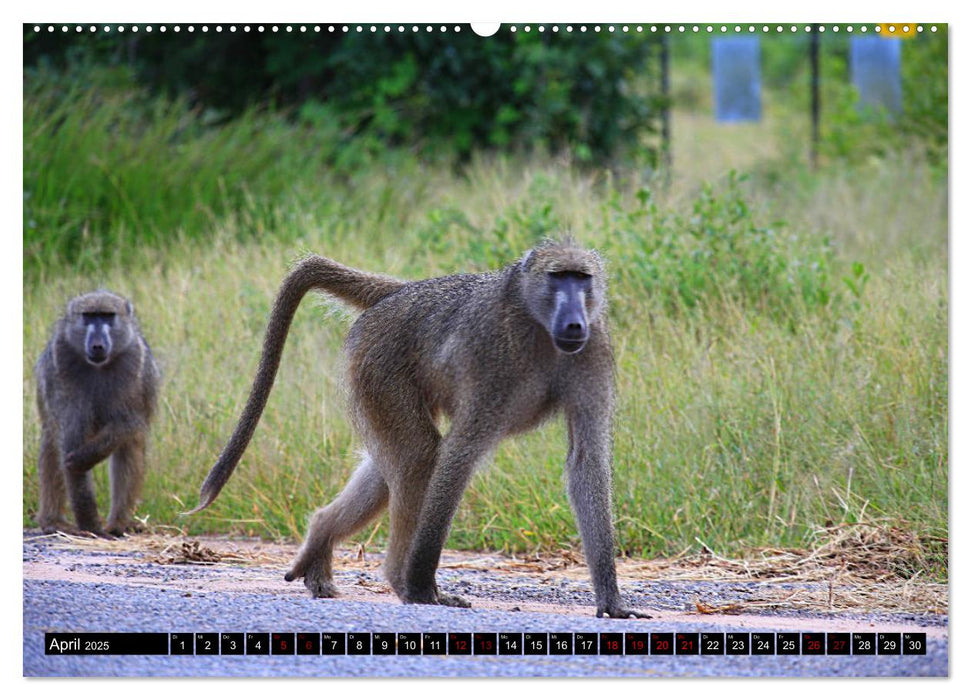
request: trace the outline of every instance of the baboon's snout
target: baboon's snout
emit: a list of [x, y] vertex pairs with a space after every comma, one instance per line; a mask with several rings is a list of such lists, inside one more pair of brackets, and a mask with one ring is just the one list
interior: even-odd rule
[[582, 313], [563, 314], [554, 327], [553, 339], [555, 345], [560, 351], [570, 354], [578, 352], [583, 348], [589, 336], [588, 325]]
[[89, 362], [95, 365], [103, 364], [107, 360], [110, 348], [110, 340], [106, 338], [101, 334], [91, 334], [86, 344], [85, 354]]

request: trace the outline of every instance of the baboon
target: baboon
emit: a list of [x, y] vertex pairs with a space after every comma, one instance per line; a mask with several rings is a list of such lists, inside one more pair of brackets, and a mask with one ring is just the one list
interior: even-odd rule
[[[255, 429], [273, 383], [291, 320], [303, 296], [311, 289], [322, 290], [362, 310], [345, 341], [352, 418], [367, 452], [339, 497], [313, 515], [306, 539], [285, 577], [289, 581], [302, 577], [313, 597], [334, 597], [338, 592], [332, 580], [332, 550], [335, 544], [363, 527], [389, 506], [390, 538], [384, 572], [402, 602], [468, 607], [468, 601], [438, 589], [435, 576], [444, 542], [461, 497], [474, 472], [504, 437], [529, 430], [557, 412], [564, 412], [569, 431], [568, 490], [594, 586], [598, 616], [648, 617], [623, 605], [616, 581], [611, 501], [611, 422], [614, 405], [613, 360], [605, 315], [606, 279], [600, 256], [569, 243], [546, 242], [501, 271], [408, 282], [356, 270], [313, 254], [296, 265], [282, 283], [266, 332], [259, 368], [247, 403], [232, 437], [201, 487], [199, 511], [213, 502], [239, 461]], [[450, 419], [450, 428], [443, 436], [436, 425], [442, 414]]]
[[[36, 364], [37, 400], [42, 429], [38, 468], [40, 507], [37, 519], [43, 532], [75, 531], [64, 519], [65, 489], [75, 516], [77, 530], [101, 535], [119, 536], [132, 527], [131, 516], [142, 486], [147, 432], [155, 409], [159, 371], [150, 349], [140, 331], [131, 302], [109, 291], [96, 291], [72, 298]], [[101, 527], [91, 476], [92, 467], [110, 456], [111, 507], [106, 528]]]

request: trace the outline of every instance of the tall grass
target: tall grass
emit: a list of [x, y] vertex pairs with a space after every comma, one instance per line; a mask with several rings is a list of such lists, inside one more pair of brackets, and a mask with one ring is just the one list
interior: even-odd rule
[[[347, 213], [333, 182], [353, 180], [354, 148], [337, 149], [336, 126], [317, 119], [310, 125], [280, 113], [255, 110], [217, 127], [214, 114], [189, 108], [185, 101], [149, 96], [125, 74], [100, 70], [78, 75], [35, 70], [30, 74], [24, 100], [24, 232], [25, 274], [36, 275], [51, 268], [56, 276], [63, 265], [96, 272], [111, 264], [126, 264], [137, 246], [166, 247], [176, 238], [203, 239], [228, 216], [237, 220], [236, 234], [246, 239], [270, 233], [277, 236], [296, 227], [286, 225], [295, 210], [278, 207], [280, 200], [298, 200], [304, 209], [345, 221]], [[389, 153], [385, 165], [396, 159]]]
[[[24, 524], [30, 525], [37, 503], [35, 468], [39, 431], [33, 400], [32, 364], [68, 297], [102, 285], [132, 297], [164, 373], [160, 410], [150, 443], [150, 472], [138, 511], [150, 524], [278, 538], [301, 538], [309, 512], [335, 495], [349, 476], [359, 444], [345, 418], [340, 344], [354, 316], [327, 300], [304, 303], [293, 324], [277, 382], [256, 436], [234, 478], [214, 505], [198, 516], [180, 519], [235, 424], [256, 368], [263, 329], [277, 286], [292, 259], [311, 250], [356, 266], [411, 278], [490, 268], [512, 261], [540, 237], [565, 231], [605, 252], [611, 272], [611, 308], [620, 402], [614, 430], [615, 500], [620, 546], [631, 555], [673, 554], [702, 542], [730, 554], [751, 546], [798, 546], [819, 525], [880, 518], [940, 534], [947, 529], [947, 282], [945, 185], [919, 163], [892, 158], [810, 174], [774, 152], [751, 161], [752, 178], [739, 180], [715, 164], [682, 158], [670, 190], [652, 189], [653, 182], [581, 173], [554, 161], [478, 158], [460, 173], [407, 160], [365, 164], [351, 176], [336, 176], [313, 153], [314, 135], [275, 117], [253, 113], [230, 125], [204, 129], [183, 104], [159, 103], [134, 118], [125, 102], [97, 101], [83, 91], [41, 104], [25, 94], [25, 177], [30, 198], [24, 250], [37, 258], [24, 281]], [[450, 546], [522, 551], [578, 545], [576, 529], [563, 488], [565, 429], [555, 421], [531, 435], [504, 443], [491, 466], [474, 479], [450, 534]], [[739, 153], [767, 138], [755, 130], [735, 133]], [[716, 126], [695, 122], [697, 140], [714, 139]], [[102, 504], [108, 495], [105, 469], [94, 471]], [[103, 234], [97, 247], [83, 233], [97, 225]], [[386, 536], [383, 522], [359, 538]]]

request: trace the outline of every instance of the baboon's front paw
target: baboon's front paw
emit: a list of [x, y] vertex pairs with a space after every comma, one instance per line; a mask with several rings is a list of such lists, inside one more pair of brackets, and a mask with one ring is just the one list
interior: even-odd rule
[[628, 619], [632, 618], [647, 619], [651, 619], [652, 615], [639, 611], [625, 608], [619, 605], [598, 606], [596, 616], [601, 619], [605, 614], [611, 618], [620, 619]]
[[324, 580], [314, 580], [309, 577], [305, 577], [304, 584], [310, 592], [313, 598], [334, 598], [338, 597], [339, 593], [337, 588], [332, 581]]
[[115, 539], [114, 537], [106, 532], [100, 521], [96, 522], [78, 523], [76, 530], [74, 534], [78, 536], [85, 536], [95, 538]]
[[56, 521], [41, 522], [40, 527], [43, 534], [53, 534], [59, 532], [66, 534], [75, 535], [79, 533], [79, 530], [66, 521], [62, 520], [54, 520]]
[[92, 539], [103, 539], [112, 540], [117, 539], [117, 537], [100, 528], [85, 528], [77, 528], [65, 533], [75, 537], [78, 537]]
[[442, 593], [435, 588], [430, 589], [417, 591], [412, 589], [406, 592], [401, 598], [402, 602], [408, 604], [419, 604], [440, 605], [452, 607], [471, 608], [471, 603], [459, 596], [450, 594]]
[[456, 595], [438, 592], [438, 603], [445, 606], [464, 608], [472, 608], [471, 603], [466, 599]]
[[109, 522], [105, 529], [108, 534], [115, 537], [122, 537], [125, 533], [127, 528], [124, 524], [115, 522]]
[[438, 604], [438, 598], [434, 590], [430, 590], [419, 592], [411, 591], [407, 591], [400, 596], [402, 602], [406, 604], [424, 604], [431, 605]]
[[314, 598], [334, 598], [339, 596], [338, 590], [330, 578], [323, 575], [322, 573], [311, 570], [305, 571], [296, 566], [289, 571], [284, 576], [285, 580], [289, 582], [301, 577], [304, 577], [304, 584]]
[[109, 520], [105, 528], [108, 533], [117, 537], [121, 537], [127, 534], [131, 534], [144, 532], [146, 528], [143, 524], [137, 521], [127, 521]]

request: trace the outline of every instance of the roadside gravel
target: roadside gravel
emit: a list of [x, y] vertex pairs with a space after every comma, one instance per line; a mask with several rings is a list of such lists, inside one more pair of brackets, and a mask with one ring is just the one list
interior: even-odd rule
[[[788, 583], [621, 580], [621, 587], [633, 606], [652, 613], [652, 620], [615, 620], [594, 618], [590, 584], [575, 571], [531, 574], [494, 570], [481, 555], [447, 553], [438, 577], [443, 589], [471, 598], [472, 610], [400, 605], [380, 578], [375, 560], [354, 567], [352, 559], [339, 564], [336, 580], [345, 596], [336, 600], [311, 600], [301, 585], [283, 582], [280, 564], [159, 564], [137, 551], [104, 551], [24, 534], [24, 676], [568, 676], [939, 676], [948, 674], [948, 616], [921, 612], [868, 614], [779, 607], [736, 615], [697, 614], [699, 603], [710, 609], [774, 597], [781, 600], [817, 583]], [[927, 656], [766, 656], [692, 657], [682, 656], [396, 657], [48, 656], [43, 651], [44, 632], [66, 632], [320, 632], [582, 632], [915, 631], [927, 633]]]

